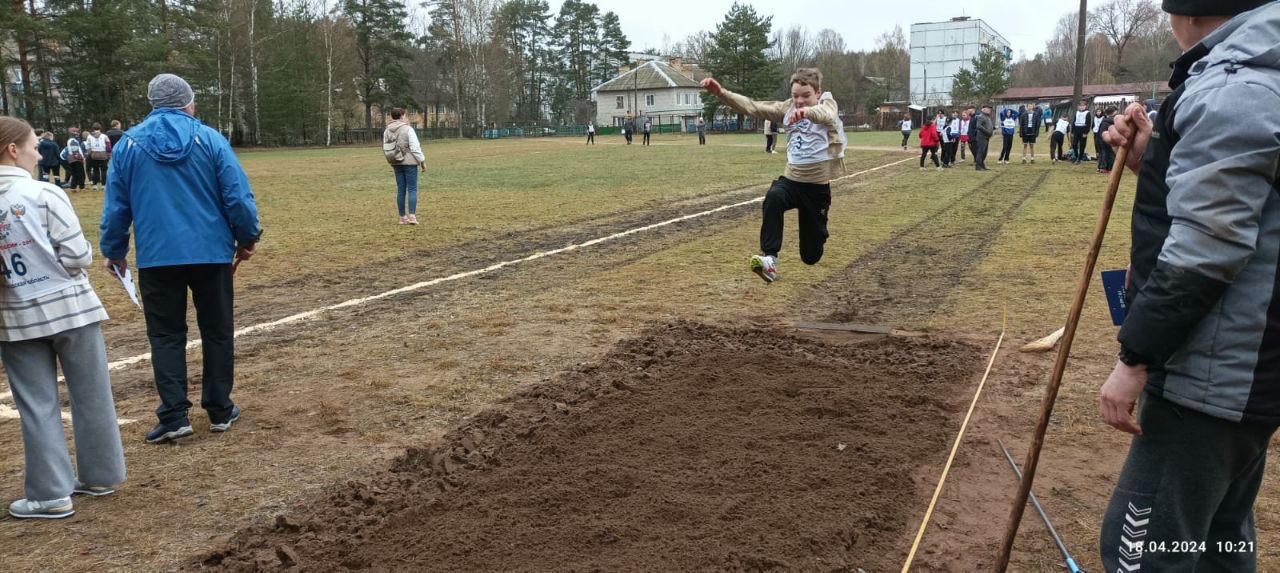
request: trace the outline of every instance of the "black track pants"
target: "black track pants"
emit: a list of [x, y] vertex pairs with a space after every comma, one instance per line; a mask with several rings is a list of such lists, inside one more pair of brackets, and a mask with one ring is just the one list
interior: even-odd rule
[[763, 218], [760, 237], [760, 246], [762, 253], [776, 258], [783, 242], [784, 213], [791, 209], [799, 209], [799, 248], [802, 260], [805, 264], [814, 265], [822, 258], [825, 243], [829, 235], [827, 228], [828, 210], [831, 203], [830, 185], [795, 182], [780, 176], [772, 185], [766, 195], [763, 207]]

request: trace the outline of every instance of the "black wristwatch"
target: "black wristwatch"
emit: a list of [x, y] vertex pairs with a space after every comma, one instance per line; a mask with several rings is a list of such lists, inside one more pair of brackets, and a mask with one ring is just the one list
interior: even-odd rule
[[1122, 345], [1118, 355], [1119, 361], [1127, 366], [1134, 367], [1148, 364], [1148, 361], [1140, 355], [1130, 350]]

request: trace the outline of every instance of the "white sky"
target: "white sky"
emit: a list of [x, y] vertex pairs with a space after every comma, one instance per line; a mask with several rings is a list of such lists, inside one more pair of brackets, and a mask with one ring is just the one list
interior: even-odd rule
[[[872, 50], [877, 36], [900, 24], [909, 43], [910, 25], [914, 23], [946, 21], [955, 16], [967, 16], [984, 20], [1010, 42], [1016, 60], [1024, 55], [1029, 58], [1042, 51], [1058, 21], [1065, 13], [1078, 11], [1079, 3], [1074, 0], [1033, 1], [995, 0], [739, 0], [753, 6], [757, 13], [766, 16], [772, 15], [774, 30], [799, 25], [807, 27], [812, 34], [829, 27], [842, 35], [848, 50]], [[713, 32], [733, 4], [733, 0], [592, 0], [603, 12], [612, 11], [619, 15], [623, 29], [636, 52], [650, 47], [661, 50], [664, 32], [673, 44], [700, 30]], [[559, 10], [563, 0], [548, 0], [553, 17]]]

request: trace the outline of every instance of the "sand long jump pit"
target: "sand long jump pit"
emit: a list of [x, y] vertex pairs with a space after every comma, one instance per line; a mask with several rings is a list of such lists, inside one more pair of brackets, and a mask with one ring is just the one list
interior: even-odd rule
[[188, 562], [188, 570], [251, 571], [594, 571], [784, 570], [874, 572], [899, 570], [981, 372], [983, 352], [970, 343], [923, 337], [818, 337], [785, 327], [683, 323], [655, 326], [623, 342], [598, 361], [521, 390], [501, 404], [470, 417], [438, 442], [408, 452], [371, 480], [341, 484], [271, 520], [240, 530], [215, 549]]

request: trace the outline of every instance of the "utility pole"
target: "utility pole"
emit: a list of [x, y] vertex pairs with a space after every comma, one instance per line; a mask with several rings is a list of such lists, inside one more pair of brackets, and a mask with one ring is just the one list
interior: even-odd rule
[[1085, 49], [1085, 45], [1087, 29], [1087, 19], [1088, 15], [1087, 6], [1087, 0], [1080, 0], [1076, 48], [1076, 60], [1075, 79], [1073, 95], [1073, 110], [1077, 107], [1082, 100], [1083, 94]]

